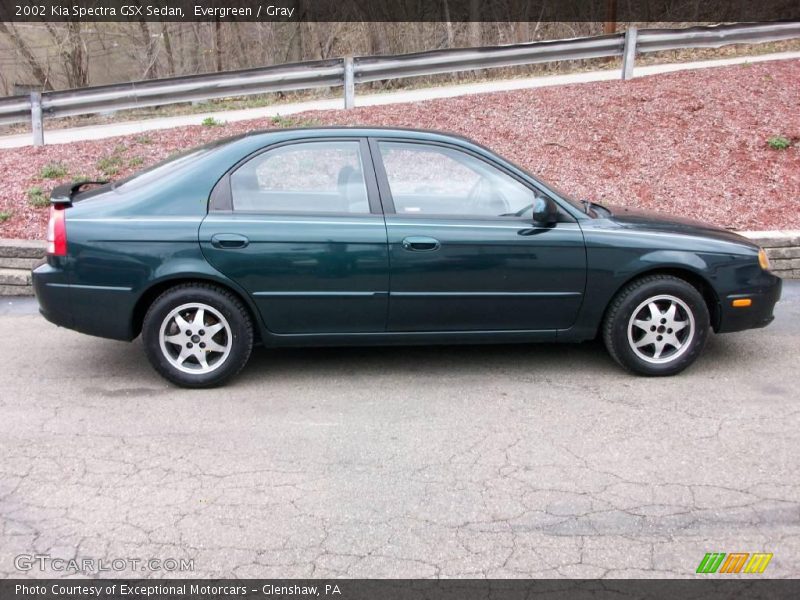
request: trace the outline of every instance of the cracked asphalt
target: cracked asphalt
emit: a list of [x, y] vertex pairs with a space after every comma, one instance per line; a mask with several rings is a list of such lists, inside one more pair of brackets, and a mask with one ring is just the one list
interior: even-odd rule
[[800, 282], [787, 282], [774, 324], [762, 330], [711, 337], [703, 357], [685, 374], [667, 379], [636, 378], [617, 369], [599, 344], [366, 349], [256, 350], [246, 370], [229, 386], [219, 390], [186, 391], [168, 385], [151, 370], [139, 345], [92, 338], [57, 328], [36, 314], [33, 300], [0, 301], [0, 564], [0, 577], [39, 577], [61, 573], [15, 570], [14, 557], [22, 553], [64, 558], [185, 558], [194, 560], [194, 572], [138, 571], [105, 572], [103, 576], [309, 577], [690, 577], [706, 552], [773, 552], [768, 577], [800, 577], [800, 369]]

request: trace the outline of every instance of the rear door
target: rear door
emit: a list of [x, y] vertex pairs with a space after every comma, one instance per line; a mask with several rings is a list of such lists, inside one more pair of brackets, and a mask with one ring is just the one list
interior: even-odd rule
[[544, 339], [554, 336], [556, 330], [570, 327], [576, 319], [585, 291], [586, 259], [583, 235], [575, 219], [564, 212], [558, 223], [545, 227], [534, 225], [531, 218], [534, 198], [545, 193], [485, 157], [448, 144], [391, 139], [373, 139], [371, 143], [386, 219], [391, 270], [388, 331], [539, 331]]
[[253, 298], [268, 329], [277, 334], [297, 334], [378, 332], [385, 331], [389, 283], [387, 237], [366, 140], [355, 138], [324, 138], [298, 141], [272, 146], [243, 162], [221, 180], [212, 194], [210, 212], [200, 227], [200, 243], [205, 256], [213, 266], [243, 287]]

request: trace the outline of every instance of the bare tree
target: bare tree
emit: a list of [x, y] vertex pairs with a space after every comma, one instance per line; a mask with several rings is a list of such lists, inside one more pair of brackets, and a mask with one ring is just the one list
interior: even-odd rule
[[213, 24], [213, 53], [215, 60], [215, 70], [220, 73], [223, 69], [223, 64], [222, 59], [223, 51], [222, 40], [221, 23], [220, 19], [216, 18]]
[[62, 60], [63, 69], [66, 80], [66, 86], [73, 89], [88, 86], [88, 65], [86, 60], [85, 43], [81, 34], [81, 24], [77, 21], [68, 21], [63, 29], [57, 28], [53, 23], [44, 23]]
[[479, 20], [481, 15], [481, 5], [480, 0], [470, 0], [469, 9], [469, 44], [472, 46], [481, 46], [483, 41], [482, 30], [482, 24]]
[[449, 6], [449, 0], [443, 0], [443, 12], [445, 21], [446, 39], [446, 47], [451, 49], [454, 45], [454, 36], [453, 25], [451, 21]]
[[12, 44], [28, 66], [31, 74], [39, 85], [46, 90], [53, 90], [51, 81], [42, 65], [37, 59], [25, 41], [12, 25], [8, 25], [4, 22], [0, 20], [0, 32], [4, 33], [11, 40]]
[[142, 79], [148, 79], [158, 77], [157, 48], [152, 36], [147, 22], [143, 19], [138, 21], [139, 30], [141, 37], [141, 43], [145, 49], [144, 66], [142, 74]]
[[161, 37], [164, 44], [165, 52], [167, 59], [168, 72], [169, 76], [174, 76], [176, 72], [175, 65], [174, 55], [172, 47], [170, 33], [168, 25], [166, 22], [161, 22]]

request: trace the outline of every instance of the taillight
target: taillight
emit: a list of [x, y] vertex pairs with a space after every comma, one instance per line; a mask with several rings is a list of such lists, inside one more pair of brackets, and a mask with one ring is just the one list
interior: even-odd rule
[[67, 252], [66, 223], [65, 225], [65, 212], [63, 208], [59, 207], [51, 206], [47, 232], [47, 240], [48, 244], [47, 249], [48, 254], [55, 256], [66, 256]]

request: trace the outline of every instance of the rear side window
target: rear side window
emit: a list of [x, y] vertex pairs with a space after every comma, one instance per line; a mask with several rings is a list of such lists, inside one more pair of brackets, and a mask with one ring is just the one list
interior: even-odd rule
[[359, 141], [332, 141], [327, 142], [306, 142], [282, 146], [258, 155], [237, 169], [230, 177], [233, 209], [239, 211], [302, 213], [370, 213]]

